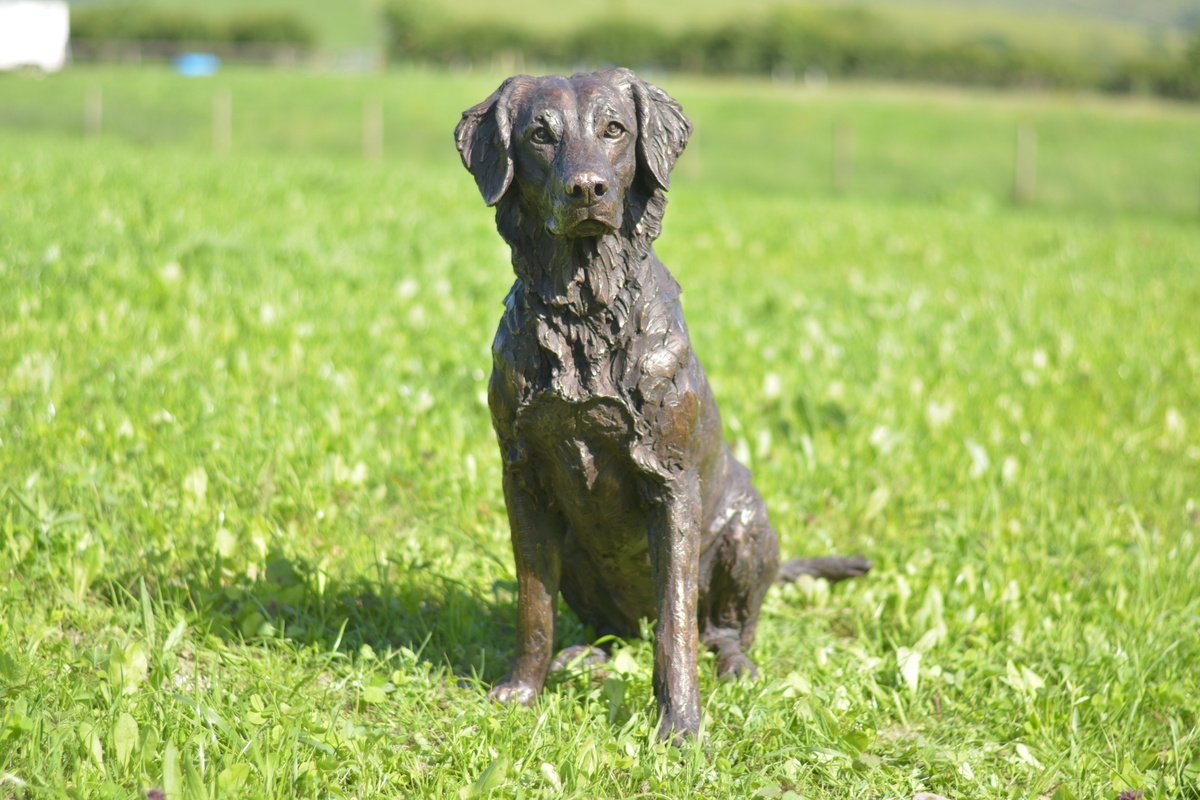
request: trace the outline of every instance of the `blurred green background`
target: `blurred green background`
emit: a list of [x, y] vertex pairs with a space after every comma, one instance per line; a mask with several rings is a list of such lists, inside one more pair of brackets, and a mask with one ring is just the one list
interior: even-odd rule
[[777, 79], [841, 77], [898, 79], [998, 86], [1082, 88], [1118, 93], [1148, 93], [1187, 98], [1200, 96], [1200, 10], [1194, 0], [1155, 0], [1124, 8], [1114, 3], [938, 2], [860, 2], [755, 0], [735, 7], [712, 0], [639, 6], [624, 2], [560, 4], [539, 0], [510, 8], [482, 2], [440, 4], [422, 0], [356, 0], [346, 3], [219, 2], [200, 5], [183, 0], [127, 1], [75, 4], [75, 50], [80, 58], [160, 57], [187, 47], [208, 47], [244, 59], [336, 59], [362, 67], [384, 60], [478, 66], [494, 63], [547, 66], [617, 63], [647, 69], [718, 73], [771, 74]]

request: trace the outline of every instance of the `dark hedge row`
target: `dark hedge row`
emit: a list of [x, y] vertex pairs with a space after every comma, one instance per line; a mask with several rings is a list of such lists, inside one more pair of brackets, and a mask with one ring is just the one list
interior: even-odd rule
[[397, 1], [384, 10], [389, 55], [393, 60], [456, 64], [484, 63], [516, 55], [532, 63], [593, 65], [614, 64], [696, 72], [792, 75], [821, 74], [833, 77], [897, 79], [989, 86], [1027, 86], [1149, 92], [1181, 98], [1200, 98], [1200, 34], [1184, 58], [1149, 60], [1112, 66], [1016, 46], [1001, 36], [991, 35], [952, 44], [899, 42], [884, 20], [864, 9], [844, 8], [821, 12], [781, 9], [761, 19], [730, 22], [721, 26], [690, 28], [674, 34], [628, 17], [605, 17], [564, 35], [539, 34], [503, 24], [457, 22], [436, 16], [428, 6]]
[[72, 13], [71, 28], [73, 38], [100, 41], [175, 43], [182, 45], [276, 45], [310, 49], [316, 41], [315, 32], [298, 18], [285, 12], [254, 12], [225, 17], [202, 15], [184, 10], [156, 9], [133, 5], [103, 5], [75, 8]]

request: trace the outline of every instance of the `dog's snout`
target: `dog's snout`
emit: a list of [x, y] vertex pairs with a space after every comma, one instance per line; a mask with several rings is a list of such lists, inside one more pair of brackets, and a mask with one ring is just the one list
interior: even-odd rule
[[578, 201], [589, 205], [595, 203], [607, 193], [609, 188], [607, 181], [595, 172], [582, 172], [574, 176], [567, 184], [566, 191], [568, 196]]

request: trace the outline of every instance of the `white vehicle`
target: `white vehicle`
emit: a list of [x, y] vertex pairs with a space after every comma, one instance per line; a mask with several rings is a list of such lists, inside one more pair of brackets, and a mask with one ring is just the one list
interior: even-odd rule
[[66, 0], [0, 0], [0, 70], [30, 68], [50, 73], [62, 69], [66, 60], [69, 34], [69, 9]]

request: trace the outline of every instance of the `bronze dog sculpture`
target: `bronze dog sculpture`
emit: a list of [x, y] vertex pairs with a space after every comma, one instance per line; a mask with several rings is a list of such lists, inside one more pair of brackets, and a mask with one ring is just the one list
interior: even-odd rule
[[679, 286], [653, 252], [666, 202], [670, 173], [692, 130], [677, 101], [625, 69], [562, 76], [508, 78], [489, 98], [464, 112], [454, 135], [462, 158], [488, 205], [496, 207], [497, 230], [510, 246], [516, 276], [494, 341], [489, 403], [503, 462], [503, 482], [518, 580], [516, 659], [510, 674], [489, 693], [500, 702], [531, 703], [543, 686], [554, 653], [556, 597], [560, 591], [580, 619], [600, 634], [637, 636], [640, 618], [656, 619], [653, 681], [665, 737], [695, 733], [700, 721], [696, 650], [700, 643], [714, 651], [722, 678], [756, 673], [746, 653], [753, 641], [761, 603], [770, 584], [807, 573], [835, 580], [862, 574], [871, 566], [860, 558], [798, 559], [779, 565], [779, 547], [762, 499], [724, 441], [716, 404], [682, 318]]

